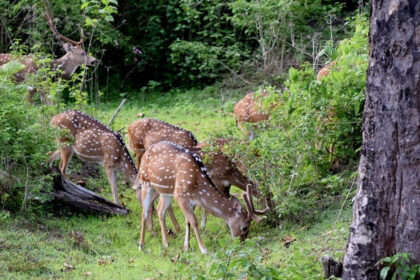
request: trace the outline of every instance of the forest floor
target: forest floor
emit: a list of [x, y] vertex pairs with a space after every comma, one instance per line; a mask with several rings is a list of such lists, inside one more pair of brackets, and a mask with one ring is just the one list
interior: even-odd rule
[[[169, 240], [170, 248], [162, 247], [158, 220], [154, 218], [154, 237], [147, 231], [145, 251], [138, 251], [141, 211], [134, 193], [129, 186], [125, 186], [120, 177], [119, 184], [120, 200], [133, 211], [128, 216], [113, 216], [74, 214], [62, 209], [59, 215], [46, 213], [41, 216], [13, 216], [0, 220], [0, 279], [324, 279], [319, 260], [321, 256], [328, 254], [340, 260], [343, 256], [352, 214], [348, 204], [342, 209], [327, 209], [320, 211], [312, 224], [282, 223], [274, 228], [264, 223], [252, 225], [249, 237], [244, 244], [233, 240], [222, 220], [209, 216], [207, 227], [202, 232], [202, 237], [209, 253], [203, 256], [199, 251], [195, 237], [191, 237], [191, 248], [189, 252], [182, 252], [183, 232], [178, 233]], [[133, 96], [123, 108], [112, 126], [114, 130], [126, 131], [128, 125], [140, 116], [158, 118], [183, 127], [193, 132], [199, 141], [214, 137], [222, 136], [225, 131], [230, 130], [242, 137], [235, 127], [232, 113], [235, 102], [240, 99], [241, 93], [230, 92], [225, 95], [219, 92], [215, 92], [216, 88], [210, 87], [204, 90], [184, 92], [176, 91], [163, 94], [153, 94], [142, 98]], [[111, 195], [103, 170], [99, 168], [100, 178], [87, 178], [87, 187], [100, 193], [110, 199]], [[118, 105], [115, 101], [87, 111], [98, 119], [106, 123]], [[69, 174], [79, 172], [82, 164], [74, 158], [69, 168]], [[183, 221], [182, 213], [174, 207], [179, 222]], [[174, 228], [168, 219], [167, 224], [170, 229]]]

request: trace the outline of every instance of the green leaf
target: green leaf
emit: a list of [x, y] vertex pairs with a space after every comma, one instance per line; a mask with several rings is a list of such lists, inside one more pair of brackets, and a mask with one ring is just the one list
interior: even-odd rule
[[88, 5], [89, 7], [89, 2], [84, 2], [81, 6], [81, 8], [82, 10], [86, 8]]
[[108, 22], [113, 22], [114, 20], [114, 18], [110, 15], [109, 15], [105, 17], [105, 20]]
[[13, 60], [9, 62], [0, 67], [0, 71], [5, 74], [9, 75], [13, 75], [22, 70], [25, 68], [25, 65], [15, 60]]
[[386, 279], [387, 276], [390, 269], [390, 266], [387, 266], [383, 268], [382, 269], [380, 272], [380, 276], [382, 279]]

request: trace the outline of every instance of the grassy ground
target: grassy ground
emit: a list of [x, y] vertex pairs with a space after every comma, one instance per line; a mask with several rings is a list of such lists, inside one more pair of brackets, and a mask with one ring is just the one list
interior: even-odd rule
[[[244, 279], [247, 274], [249, 279], [297, 279], [323, 279], [319, 258], [326, 253], [340, 258], [344, 251], [351, 214], [347, 206], [339, 216], [339, 210], [324, 210], [313, 225], [301, 226], [286, 224], [271, 228], [264, 224], [252, 225], [250, 237], [244, 244], [232, 239], [223, 221], [209, 216], [209, 222], [202, 236], [210, 254], [204, 256], [199, 253], [195, 237], [191, 239], [192, 249], [188, 252], [182, 252], [183, 233], [179, 233], [175, 238], [170, 239], [170, 247], [166, 249], [162, 247], [158, 224], [155, 218], [155, 236], [148, 233], [146, 237], [146, 251], [138, 251], [137, 243], [139, 236], [140, 210], [133, 191], [126, 187], [120, 187], [121, 201], [133, 210], [127, 217], [82, 215], [66, 215], [56, 216], [49, 214], [42, 217], [24, 218], [20, 216], [0, 219], [0, 279], [199, 279]], [[218, 89], [210, 87], [200, 92], [177, 92], [150, 95], [144, 98], [134, 98], [124, 106], [113, 125], [114, 130], [126, 129], [128, 125], [137, 118], [135, 114], [142, 113], [146, 116], [165, 120], [191, 130], [197, 137], [199, 141], [214, 136], [220, 136], [225, 131], [229, 130], [240, 135], [234, 128], [232, 115], [233, 105], [241, 96], [234, 93], [222, 97]], [[118, 104], [112, 103], [89, 109], [90, 113], [106, 123]], [[96, 190], [103, 189], [103, 194], [110, 199], [109, 188], [103, 173], [100, 179], [88, 181], [88, 187]], [[76, 172], [79, 165], [72, 161], [69, 172]], [[176, 214], [180, 223], [184, 220], [181, 214], [176, 207]], [[284, 244], [294, 239], [288, 247]], [[168, 219], [169, 228], [173, 228]]]

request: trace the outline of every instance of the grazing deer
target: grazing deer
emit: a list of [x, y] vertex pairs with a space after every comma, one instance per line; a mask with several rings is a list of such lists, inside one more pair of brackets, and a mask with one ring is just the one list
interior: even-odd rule
[[203, 164], [198, 155], [183, 147], [171, 142], [163, 141], [154, 145], [147, 150], [143, 157], [135, 186], [142, 186], [137, 188], [142, 200], [142, 222], [140, 242], [140, 249], [144, 248], [145, 224], [149, 214], [149, 209], [156, 195], [161, 195], [158, 207], [158, 213], [164, 247], [168, 246], [166, 227], [164, 219], [165, 212], [170, 205], [173, 196], [176, 199], [185, 217], [186, 229], [184, 244], [184, 251], [189, 249], [190, 226], [192, 226], [197, 239], [200, 250], [204, 255], [207, 251], [199, 234], [197, 219], [194, 213], [194, 207], [200, 206], [213, 215], [224, 219], [229, 227], [232, 237], [240, 236], [242, 241], [247, 237], [251, 221], [261, 221], [264, 217], [260, 218], [256, 216], [270, 210], [257, 211], [253, 208], [251, 191], [248, 186], [248, 193], [243, 195], [248, 211], [242, 208], [238, 199], [233, 196], [227, 198], [219, 191], [210, 178]]
[[[63, 48], [66, 53], [64, 56], [53, 60], [50, 66], [52, 71], [58, 71], [56, 75], [68, 80], [80, 65], [93, 65], [97, 63], [96, 58], [87, 54], [83, 47], [84, 36], [81, 30], [81, 37], [80, 41], [75, 41], [59, 33], [54, 26], [51, 11], [47, 4], [45, 2], [45, 15], [48, 25], [54, 34], [61, 40], [67, 42], [63, 44]], [[14, 77], [15, 81], [19, 83], [24, 81], [27, 75], [35, 73], [39, 70], [34, 59], [31, 55], [24, 55], [19, 61], [25, 68], [15, 74]], [[0, 67], [5, 64], [15, 59], [11, 54], [0, 54]], [[31, 104], [34, 94], [36, 93], [36, 89], [28, 86], [28, 95], [27, 99]], [[47, 103], [48, 103], [47, 99], [41, 91], [41, 98]]]
[[259, 93], [251, 92], [235, 104], [234, 109], [234, 115], [237, 126], [245, 133], [249, 135], [249, 139], [251, 142], [254, 138], [254, 131], [252, 130], [248, 133], [243, 124], [244, 122], [255, 123], [269, 119], [270, 115], [271, 114], [262, 112], [262, 100], [270, 94], [265, 90], [263, 90]]
[[[197, 140], [191, 132], [179, 127], [157, 119], [144, 118], [136, 121], [129, 125], [128, 130], [128, 134], [130, 141], [130, 145], [135, 152], [137, 160], [136, 165], [138, 169], [143, 154], [149, 147], [161, 141], [170, 141], [188, 148], [194, 151], [202, 157], [208, 157], [209, 161], [205, 165], [211, 178], [217, 187], [225, 196], [229, 197], [230, 186], [234, 185], [245, 191], [247, 184], [252, 184], [254, 195], [259, 195], [256, 184], [243, 175], [232, 161], [224, 154], [219, 150], [215, 152], [200, 149], [209, 145], [204, 142], [197, 144]], [[179, 227], [171, 206], [169, 207], [168, 212], [175, 227], [178, 231]], [[206, 215], [204, 212], [201, 225], [205, 228], [206, 220]], [[227, 142], [223, 139], [217, 139], [218, 146]], [[149, 216], [149, 229], [151, 226], [151, 216]]]
[[136, 167], [138, 168], [140, 164], [142, 156], [147, 149], [152, 145], [161, 141], [170, 141], [188, 147], [192, 147], [196, 145], [197, 141], [194, 135], [189, 131], [179, 127], [160, 120], [149, 118], [143, 118], [131, 123], [128, 128], [128, 133], [130, 145], [136, 154]]
[[[256, 183], [250, 180], [241, 172], [233, 161], [221, 151], [218, 146], [214, 151], [206, 149], [209, 144], [201, 141], [196, 147], [189, 149], [196, 153], [202, 158], [208, 158], [208, 161], [204, 162], [209, 176], [216, 186], [226, 198], [230, 196], [230, 187], [233, 185], [246, 192], [247, 185], [251, 186], [253, 195], [259, 197], [261, 196]], [[204, 210], [201, 222], [201, 227], [204, 228], [206, 223], [206, 213]], [[222, 139], [218, 139], [216, 144], [225, 143]]]
[[331, 67], [333, 67], [336, 63], [336, 61], [332, 61], [332, 62], [326, 65], [322, 68], [320, 70], [317, 75], [317, 81], [320, 82], [322, 78], [328, 76], [330, 73]]
[[122, 171], [126, 179], [134, 184], [137, 174], [137, 170], [125, 145], [121, 136], [99, 121], [88, 115], [82, 112], [70, 110], [56, 115], [51, 119], [51, 125], [60, 129], [67, 129], [74, 139], [73, 143], [69, 145], [70, 137], [63, 137], [57, 140], [62, 147], [50, 155], [48, 160], [51, 164], [56, 159], [60, 158], [60, 171], [63, 176], [66, 176], [66, 170], [74, 152], [80, 159], [86, 161], [99, 163], [104, 166], [108, 181], [109, 181], [114, 201], [118, 205], [118, 198], [115, 171]]

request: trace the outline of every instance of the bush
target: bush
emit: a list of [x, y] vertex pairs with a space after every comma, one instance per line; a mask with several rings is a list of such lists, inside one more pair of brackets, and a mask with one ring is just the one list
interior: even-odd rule
[[[246, 165], [250, 166], [249, 173], [252, 177], [273, 194], [278, 218], [290, 218], [306, 222], [318, 211], [335, 201], [350, 184], [355, 175], [352, 171], [358, 160], [361, 143], [361, 122], [364, 100], [366, 73], [368, 58], [368, 22], [366, 16], [358, 15], [354, 21], [354, 33], [351, 38], [341, 41], [332, 58], [336, 63], [330, 74], [320, 82], [316, 81], [316, 74], [310, 65], [304, 65], [299, 70], [291, 68], [285, 85], [285, 89], [282, 93], [272, 88], [266, 88], [272, 95], [264, 101], [263, 107], [273, 110], [269, 122], [257, 125], [257, 138], [248, 145], [234, 147], [233, 154], [240, 156]], [[350, 166], [350, 171], [345, 171], [344, 166]]]
[[50, 187], [50, 177], [42, 174], [46, 166], [46, 154], [54, 149], [54, 139], [53, 134], [48, 124], [51, 115], [55, 112], [56, 108], [44, 106], [34, 106], [25, 101], [28, 86], [40, 86], [39, 90], [44, 90], [48, 83], [50, 92], [55, 90], [60, 85], [51, 82], [45, 72], [41, 71], [23, 83], [13, 83], [13, 74], [21, 70], [23, 65], [16, 61], [12, 61], [0, 69], [0, 90], [1, 94], [0, 105], [0, 202], [1, 208], [16, 211], [20, 208], [24, 209], [28, 207], [32, 201], [45, 202], [51, 198], [44, 192]]

